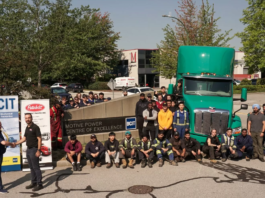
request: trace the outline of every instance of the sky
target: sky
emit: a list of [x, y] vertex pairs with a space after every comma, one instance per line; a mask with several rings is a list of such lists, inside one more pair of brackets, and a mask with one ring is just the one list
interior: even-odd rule
[[[168, 24], [174, 27], [174, 23], [168, 18], [162, 17], [162, 15], [171, 13], [171, 16], [176, 16], [175, 9], [178, 9], [178, 0], [72, 0], [72, 7], [79, 7], [82, 5], [88, 5], [92, 8], [99, 8], [102, 13], [108, 12], [113, 23], [115, 32], [120, 32], [121, 38], [117, 43], [118, 45], [118, 49], [152, 49], [157, 48], [157, 44], [165, 38], [162, 29]], [[220, 17], [220, 19], [217, 24], [222, 31], [232, 29], [230, 36], [233, 36], [235, 33], [244, 31], [244, 25], [239, 21], [243, 16], [243, 11], [248, 5], [247, 0], [209, 0], [209, 4], [214, 4], [215, 12], [215, 18]], [[229, 42], [230, 46], [235, 48], [238, 51], [241, 46], [241, 42], [240, 38], [236, 37]], [[195, 0], [199, 7], [201, 0]]]

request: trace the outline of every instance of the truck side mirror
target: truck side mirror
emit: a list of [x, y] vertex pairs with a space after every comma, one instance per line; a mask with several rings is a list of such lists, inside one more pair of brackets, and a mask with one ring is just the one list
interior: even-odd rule
[[241, 109], [246, 110], [248, 109], [248, 104], [241, 104]]
[[241, 100], [242, 102], [247, 101], [247, 88], [242, 88], [241, 95]]

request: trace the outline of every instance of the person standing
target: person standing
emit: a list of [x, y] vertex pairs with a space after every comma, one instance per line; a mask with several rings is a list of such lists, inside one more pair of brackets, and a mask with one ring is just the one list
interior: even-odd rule
[[162, 110], [158, 113], [158, 117], [159, 131], [164, 133], [164, 135], [166, 139], [170, 139], [172, 134], [172, 123], [173, 119], [172, 112], [168, 109], [166, 101], [163, 105], [163, 110]]
[[258, 104], [254, 104], [252, 107], [253, 109], [253, 113], [250, 114], [248, 120], [248, 135], [250, 135], [252, 137], [254, 150], [252, 159], [257, 159], [258, 157], [260, 161], [263, 162], [264, 162], [263, 151], [263, 147], [262, 142], [263, 144], [263, 139], [265, 128], [265, 119], [264, 115], [260, 112], [260, 107]]
[[87, 143], [86, 147], [85, 148], [86, 158], [91, 161], [90, 162], [91, 168], [95, 168], [95, 164], [97, 167], [101, 167], [101, 161], [104, 157], [105, 151], [104, 153], [105, 149], [102, 143], [98, 141], [96, 135], [94, 134], [90, 135], [91, 141]]
[[156, 105], [158, 109], [159, 107], [160, 111], [163, 107], [163, 104], [164, 102], [161, 94], [157, 94], [159, 95], [157, 97], [158, 101], [156, 101]]
[[62, 140], [62, 133], [61, 122], [61, 118], [64, 117], [64, 112], [61, 107], [58, 101], [57, 100], [55, 104], [50, 110], [50, 119], [51, 127], [52, 149], [56, 150], [57, 148], [62, 149], [63, 149]]
[[71, 163], [73, 167], [73, 171], [81, 171], [80, 160], [81, 162], [81, 152], [83, 149], [82, 145], [76, 138], [76, 134], [75, 136], [74, 134], [70, 136], [70, 141], [67, 142], [64, 149], [66, 153], [67, 159]]
[[143, 123], [144, 125], [143, 111], [147, 108], [148, 104], [147, 106], [148, 103], [145, 97], [145, 94], [143, 93], [140, 94], [140, 99], [136, 104], [135, 113], [137, 120], [137, 124], [139, 136], [140, 139], [142, 139], [143, 135]]
[[210, 156], [210, 162], [213, 163], [217, 163], [216, 158], [220, 158], [221, 154], [221, 144], [218, 137], [217, 138], [217, 133], [216, 129], [213, 128], [211, 131], [210, 135], [207, 138], [207, 140], [204, 145], [202, 149], [205, 156], [208, 155]]
[[42, 189], [43, 188], [42, 181], [42, 175], [39, 164], [39, 158], [41, 154], [41, 147], [42, 143], [41, 134], [40, 128], [35, 124], [33, 122], [32, 114], [26, 112], [25, 117], [25, 121], [27, 124], [27, 128], [26, 126], [24, 137], [20, 140], [15, 143], [15, 145], [18, 145], [26, 141], [27, 149], [26, 153], [27, 159], [31, 173], [31, 184], [28, 186], [26, 186], [26, 189], [32, 189], [33, 187], [33, 191], [38, 191]]
[[184, 136], [185, 132], [189, 131], [189, 113], [185, 110], [184, 109], [185, 107], [183, 102], [180, 102], [178, 106], [179, 106], [179, 110], [176, 111], [174, 115], [173, 124], [174, 130], [175, 132], [178, 131], [180, 135], [180, 138], [184, 138]]
[[[151, 135], [151, 137], [152, 142], [155, 138], [155, 128], [157, 125], [157, 111], [155, 111], [152, 107], [152, 103], [150, 102], [148, 102], [148, 108], [143, 111], [144, 125], [143, 123], [144, 131], [144, 135], [147, 135], [149, 138]], [[150, 132], [150, 136], [149, 135]]]
[[107, 164], [106, 168], [110, 168], [112, 165], [112, 159], [114, 159], [114, 161], [116, 168], [118, 168], [120, 167], [119, 162], [119, 141], [115, 139], [115, 134], [114, 132], [110, 132], [109, 135], [109, 139], [106, 141], [105, 142], [104, 146], [106, 151], [105, 154], [105, 160]]
[[243, 157], [243, 153], [246, 152], [246, 161], [250, 161], [251, 155], [252, 157], [253, 149], [253, 141], [250, 135], [247, 135], [247, 129], [242, 129], [241, 134], [242, 135], [237, 136], [235, 140], [235, 145], [237, 146], [236, 150], [238, 159]]
[[8, 193], [8, 191], [4, 189], [3, 188], [2, 180], [1, 176], [2, 168], [3, 156], [6, 151], [6, 146], [10, 146], [14, 148], [14, 144], [11, 143], [7, 141], [6, 142], [2, 133], [2, 124], [0, 120], [0, 194], [4, 194]]
[[[157, 116], [160, 110], [157, 106], [156, 103], [156, 101], [154, 100], [152, 100], [152, 108], [157, 112]], [[155, 137], [157, 137], [159, 129], [158, 123], [157, 125], [155, 127]], [[155, 120], [158, 122], [158, 118]]]

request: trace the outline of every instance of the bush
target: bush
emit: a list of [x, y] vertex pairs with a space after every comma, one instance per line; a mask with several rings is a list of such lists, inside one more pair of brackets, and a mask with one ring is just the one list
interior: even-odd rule
[[234, 92], [238, 93], [239, 92], [241, 93], [242, 88], [247, 88], [247, 91], [250, 92], [265, 92], [265, 85], [237, 85], [239, 86], [234, 85], [233, 90], [234, 88]]
[[265, 78], [261, 78], [257, 80], [257, 85], [265, 85]]
[[94, 83], [89, 85], [88, 88], [88, 89], [93, 90], [110, 90], [110, 89], [107, 85], [108, 82], [104, 82], [96, 81], [98, 82], [94, 82]]
[[240, 84], [241, 85], [252, 85], [252, 82], [251, 81], [247, 79], [243, 79]]

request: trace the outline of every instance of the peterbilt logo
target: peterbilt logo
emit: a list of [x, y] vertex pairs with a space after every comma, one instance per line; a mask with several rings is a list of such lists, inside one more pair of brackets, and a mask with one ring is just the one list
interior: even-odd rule
[[43, 110], [45, 107], [44, 105], [40, 104], [30, 104], [26, 106], [26, 110], [30, 111], [34, 111], [34, 112]]

